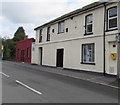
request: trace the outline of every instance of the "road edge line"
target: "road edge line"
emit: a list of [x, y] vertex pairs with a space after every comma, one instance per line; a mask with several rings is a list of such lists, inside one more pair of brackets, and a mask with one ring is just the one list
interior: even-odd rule
[[[84, 81], [87, 81], [92, 83], [98, 84], [98, 85], [107, 86], [111, 88], [120, 89], [120, 87], [117, 87], [117, 86], [112, 86], [113, 85], [105, 84], [105, 83], [101, 83], [101, 82], [95, 82], [90, 80], [90, 79], [83, 79], [75, 76], [72, 76], [72, 75], [66, 75], [67, 74], [55, 73], [55, 74], [58, 74], [58, 75], [63, 75], [63, 76], [66, 76], [71, 78], [74, 78], [74, 79], [84, 80]], [[53, 72], [54, 73], [54, 72]]]

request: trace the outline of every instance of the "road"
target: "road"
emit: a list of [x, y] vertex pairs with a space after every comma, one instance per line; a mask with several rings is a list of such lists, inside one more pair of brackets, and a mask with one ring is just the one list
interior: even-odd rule
[[[116, 89], [103, 86], [92, 83], [86, 81], [86, 82], [82, 80], [70, 78], [65, 76], [59, 75], [52, 73], [41, 71], [42, 68], [38, 70], [32, 68], [36, 66], [34, 65], [29, 65], [29, 68], [22, 66], [16, 64], [18, 63], [2, 61], [2, 73], [4, 73], [2, 76], [2, 89], [3, 94], [2, 95], [3, 103], [118, 103], [118, 90]], [[49, 69], [48, 67], [45, 69]]]

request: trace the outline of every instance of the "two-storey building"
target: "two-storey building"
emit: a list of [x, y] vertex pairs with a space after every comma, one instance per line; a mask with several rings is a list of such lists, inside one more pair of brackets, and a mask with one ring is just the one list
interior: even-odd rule
[[88, 71], [111, 74], [116, 75], [117, 73], [117, 52], [116, 35], [118, 34], [119, 28], [118, 29], [119, 17], [119, 2], [96, 2], [82, 8], [72, 12], [64, 15], [54, 20], [47, 23], [36, 28], [35, 27], [36, 35], [36, 41], [34, 46], [33, 47], [34, 51], [32, 59], [32, 63], [36, 63], [37, 64], [50, 66], [67, 68]]

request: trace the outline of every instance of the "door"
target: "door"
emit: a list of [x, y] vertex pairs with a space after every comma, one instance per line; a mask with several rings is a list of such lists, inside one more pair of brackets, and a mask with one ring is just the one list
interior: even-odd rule
[[108, 55], [108, 70], [110, 74], [112, 74], [116, 75], [117, 73], [117, 55], [116, 57], [117, 53], [117, 47], [115, 43], [116, 42], [109, 42], [108, 46], [109, 44]]
[[21, 58], [21, 62], [24, 62], [25, 57], [24, 53], [25, 55], [25, 51], [23, 49], [21, 53], [22, 54]]
[[24, 50], [21, 50], [20, 62], [24, 62]]
[[42, 52], [43, 48], [41, 46], [39, 49], [39, 64], [42, 65]]
[[58, 67], [63, 67], [63, 61], [64, 49], [57, 49], [57, 55], [56, 59], [57, 57], [56, 62], [57, 60], [56, 65]]
[[23, 61], [22, 62], [26, 61], [25, 60], [25, 51], [23, 49]]

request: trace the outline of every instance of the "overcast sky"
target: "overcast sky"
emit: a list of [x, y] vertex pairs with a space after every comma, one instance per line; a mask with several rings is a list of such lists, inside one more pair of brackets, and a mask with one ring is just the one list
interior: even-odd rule
[[26, 35], [30, 36], [28, 37], [34, 37], [35, 39], [35, 33], [34, 28], [35, 28], [58, 17], [65, 14], [82, 7], [93, 2], [98, 1], [99, 0], [2, 0], [2, 2], [0, 2], [0, 28], [1, 36], [3, 37], [7, 37], [11, 38], [13, 37], [15, 32], [19, 26], [23, 26], [23, 27], [25, 30]]

